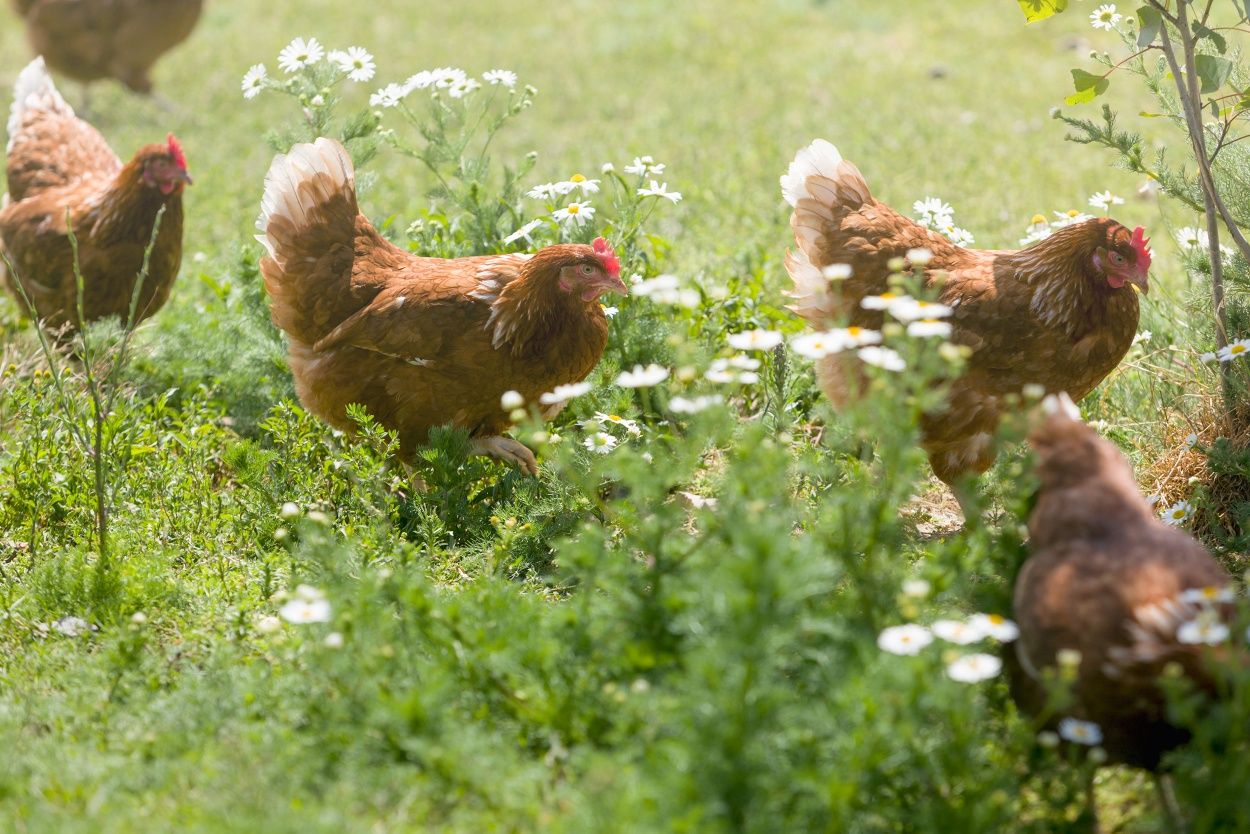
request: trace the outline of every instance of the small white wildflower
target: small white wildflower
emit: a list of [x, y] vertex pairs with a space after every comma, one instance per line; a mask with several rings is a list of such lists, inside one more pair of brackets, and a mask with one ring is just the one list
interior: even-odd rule
[[573, 201], [564, 208], [553, 211], [552, 217], [565, 226], [581, 226], [592, 221], [596, 210], [588, 203]]
[[243, 95], [246, 100], [250, 100], [256, 97], [264, 88], [265, 82], [267, 79], [267, 71], [264, 64], [255, 64], [247, 71], [242, 80], [241, 87]]
[[410, 92], [421, 89], [426, 89], [434, 85], [435, 78], [432, 72], [428, 70], [423, 70], [409, 77], [403, 84], [403, 88], [406, 92]]
[[86, 633], [90, 630], [90, 625], [85, 619], [75, 616], [67, 616], [57, 620], [53, 624], [54, 629], [64, 635], [72, 637], [76, 637]]
[[331, 614], [331, 605], [325, 598], [309, 599], [303, 596], [298, 596], [281, 606], [278, 613], [284, 619], [294, 624], [305, 624], [329, 621]]
[[918, 247], [907, 250], [906, 258], [911, 264], [921, 266], [926, 265], [933, 259], [933, 254], [930, 249], [922, 247]]
[[908, 324], [906, 334], [915, 337], [930, 337], [949, 338], [952, 332], [952, 327], [950, 323], [932, 319], [926, 319], [918, 321], [914, 321]]
[[1193, 620], [1182, 623], [1177, 629], [1176, 638], [1180, 643], [1193, 644], [1220, 645], [1228, 639], [1230, 632], [1229, 627], [1219, 620], [1218, 616], [1213, 612], [1206, 612]]
[[136, 625], [142, 625], [147, 623], [148, 619], [145, 613], [141, 611], [135, 611], [131, 617], [131, 622]]
[[507, 390], [501, 396], [500, 402], [502, 410], [510, 412], [516, 409], [523, 408], [525, 401], [524, 396], [515, 390]]
[[969, 620], [969, 624], [987, 636], [999, 642], [1012, 642], [1019, 637], [1019, 629], [1016, 623], [998, 614], [975, 614]]
[[956, 245], [962, 247], [969, 247], [975, 243], [975, 238], [969, 230], [949, 224], [944, 226], [939, 227], [938, 231]]
[[1052, 228], [1057, 229], [1080, 223], [1094, 218], [1092, 215], [1072, 209], [1065, 212], [1055, 211], [1056, 220], [1052, 222]]
[[832, 332], [815, 332], [801, 334], [791, 340], [790, 347], [793, 352], [810, 359], [820, 359], [844, 350], [845, 342]]
[[279, 52], [279, 67], [289, 74], [293, 73], [304, 67], [314, 64], [321, 60], [324, 55], [324, 50], [316, 38], [310, 38], [306, 40], [302, 38], [296, 38]]
[[1052, 228], [1050, 224], [1042, 214], [1035, 214], [1031, 220], [1029, 225], [1026, 229], [1026, 235], [1019, 240], [1019, 244], [1026, 247], [1049, 237], [1052, 233]]
[[939, 319], [951, 316], [955, 310], [949, 306], [920, 299], [913, 299], [904, 297], [890, 304], [887, 309], [892, 316], [902, 322], [906, 323], [923, 319]]
[[619, 312], [619, 308], [615, 306], [608, 306], [600, 305], [606, 318], [612, 318], [616, 316]]
[[331, 632], [324, 637], [323, 644], [328, 648], [337, 649], [342, 648], [345, 642], [344, 636], [339, 632]]
[[1218, 360], [1218, 354], [1215, 352], [1205, 352], [1199, 355], [1199, 361], [1204, 364], [1211, 364]]
[[1101, 743], [1103, 738], [1101, 728], [1096, 723], [1085, 721], [1071, 717], [1066, 717], [1058, 724], [1058, 732], [1061, 737], [1071, 742], [1089, 746], [1093, 746]]
[[928, 596], [931, 590], [931, 585], [927, 580], [921, 579], [912, 579], [904, 581], [902, 588], [902, 593], [909, 598], [924, 598]]
[[617, 425], [624, 429], [632, 436], [640, 436], [642, 432], [640, 427], [637, 421], [622, 417], [618, 415], [601, 412], [596, 412], [594, 416], [591, 420], [586, 421], [583, 425], [588, 426], [592, 425], [602, 428], [609, 424]]
[[637, 195], [645, 197], [655, 197], [666, 199], [675, 204], [681, 200], [682, 196], [680, 192], [668, 191], [666, 181], [662, 185], [653, 179], [647, 187], [637, 189]]
[[973, 653], [961, 657], [948, 664], [946, 671], [948, 677], [955, 681], [963, 683], [975, 683], [997, 676], [1002, 669], [1002, 661], [997, 657], [983, 653]]
[[1103, 211], [1109, 211], [1111, 205], [1119, 205], [1125, 202], [1123, 198], [1114, 195], [1109, 191], [1101, 191], [1090, 196], [1088, 202], [1090, 206], [1097, 208]]
[[825, 266], [821, 271], [822, 275], [826, 280], [835, 281], [847, 280], [851, 277], [853, 270], [850, 264], [840, 263]]
[[290, 520], [298, 517], [303, 513], [298, 504], [291, 502], [285, 502], [280, 509], [280, 517], [285, 520]]
[[896, 372], [904, 370], [906, 366], [905, 362], [897, 352], [889, 348], [873, 346], [859, 349], [858, 356], [864, 362], [889, 371]]
[[969, 622], [953, 620], [938, 620], [932, 624], [931, 629], [935, 636], [945, 641], [959, 645], [965, 645], [979, 641], [985, 637], [984, 632]]
[[589, 179], [577, 172], [569, 180], [556, 183], [551, 186], [557, 194], [562, 196], [578, 190], [584, 195], [598, 193], [600, 180], [596, 179]]
[[877, 639], [877, 645], [881, 650], [898, 655], [915, 655], [933, 641], [933, 634], [926, 628], [915, 623], [885, 628], [879, 635]]
[[662, 163], [656, 163], [651, 156], [644, 156], [640, 157], [635, 157], [634, 161], [629, 165], [625, 166], [623, 170], [627, 173], [642, 176], [649, 174], [662, 174], [666, 166]]
[[324, 96], [319, 94], [314, 96], [309, 102], [311, 107], [321, 107], [325, 105], [325, 101]]
[[1052, 731], [1044, 730], [1038, 733], [1037, 738], [1038, 744], [1045, 748], [1053, 748], [1058, 746], [1060, 740], [1058, 734]]
[[950, 225], [953, 221], [953, 208], [938, 197], [927, 197], [924, 200], [913, 202], [913, 211], [924, 224], [933, 227]]
[[447, 89], [449, 96], [454, 99], [458, 99], [466, 97], [481, 87], [481, 85], [476, 79], [470, 78], [464, 78], [450, 85]]
[[606, 174], [611, 173], [615, 171], [615, 167], [613, 163], [609, 162], [605, 162], [601, 167], [601, 173]]
[[348, 78], [353, 81], [364, 82], [371, 80], [375, 73], [374, 57], [362, 47], [354, 46], [344, 51], [331, 51], [328, 56], [329, 60], [337, 65], [342, 72], [346, 73]]
[[485, 82], [491, 85], [498, 85], [510, 89], [515, 88], [518, 78], [517, 74], [513, 71], [502, 69], [493, 69], [485, 72], [482, 77]]
[[450, 67], [443, 67], [430, 71], [431, 82], [434, 87], [442, 89], [450, 88], [454, 85], [463, 82], [467, 79], [467, 74], [461, 69]]
[[888, 310], [897, 305], [912, 302], [913, 300], [909, 295], [886, 292], [879, 295], [869, 295], [862, 298], [860, 304], [863, 309], [870, 310]]
[[637, 365], [630, 371], [620, 373], [615, 381], [618, 386], [628, 388], [637, 388], [654, 386], [668, 378], [670, 371], [666, 368], [653, 363], [646, 366]]
[[1146, 330], [1135, 334], [1131, 344], [1135, 345], [1142, 342], [1149, 342], [1153, 337], [1152, 331]]
[[674, 397], [667, 403], [670, 410], [678, 414], [691, 414], [700, 412], [723, 402], [723, 398], [717, 395], [704, 395], [691, 398], [687, 398], [679, 396]]
[[1222, 362], [1229, 362], [1245, 355], [1250, 349], [1250, 339], [1239, 339], [1227, 345], [1219, 350], [1217, 354], [1218, 359]]
[[1163, 521], [1169, 525], [1174, 526], [1178, 526], [1182, 525], [1190, 519], [1194, 513], [1194, 507], [1190, 502], [1182, 500], [1177, 502], [1164, 510], [1162, 514]]
[[578, 382], [556, 386], [551, 392], [543, 393], [539, 399], [541, 405], [552, 405], [565, 402], [590, 391], [592, 386], [587, 382]]
[[254, 626], [257, 632], [263, 634], [271, 634], [276, 632], [281, 629], [282, 625], [281, 620], [277, 617], [273, 615], [264, 615], [256, 619]]
[[532, 234], [535, 230], [542, 226], [544, 221], [541, 219], [535, 219], [525, 224], [508, 236], [504, 238], [503, 243], [512, 243], [522, 239], [529, 243], [533, 243]]
[[880, 331], [870, 329], [857, 326], [848, 326], [850, 327], [836, 329], [829, 331], [830, 335], [840, 340], [844, 349], [850, 349], [879, 344], [882, 340], [882, 335]]
[[783, 342], [783, 335], [775, 330], [755, 329], [729, 335], [727, 339], [730, 346], [737, 350], [770, 350]]
[[1232, 603], [1235, 599], [1235, 590], [1230, 586], [1210, 586], [1199, 588], [1191, 588], [1184, 591], [1179, 595], [1180, 601], [1192, 604], [1196, 603], [1207, 605], [1221, 603]]
[[1119, 23], [1123, 16], [1117, 12], [1115, 4], [1104, 4], [1096, 9], [1090, 14], [1089, 18], [1091, 25], [1095, 28], [1110, 31]]
[[613, 450], [619, 443], [618, 439], [614, 436], [608, 433], [600, 431], [589, 436], [583, 441], [583, 445], [589, 450], [598, 454], [607, 454]]
[[693, 308], [699, 306], [700, 296], [697, 290], [681, 286], [678, 278], [670, 274], [663, 274], [651, 279], [637, 281], [632, 288], [633, 295], [649, 298], [657, 303]]
[[376, 107], [391, 108], [396, 107], [409, 91], [402, 85], [395, 83], [391, 83], [373, 93], [369, 99], [370, 107]]

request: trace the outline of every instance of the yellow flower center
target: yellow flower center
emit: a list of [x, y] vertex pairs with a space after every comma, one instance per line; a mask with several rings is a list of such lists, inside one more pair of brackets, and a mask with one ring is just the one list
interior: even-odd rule
[[897, 294], [891, 292], [887, 292], [880, 295], [879, 298], [886, 300], [891, 300], [900, 296]]
[[1232, 354], [1237, 354], [1242, 353], [1246, 351], [1246, 347], [1244, 345], [1236, 344], [1229, 349]]
[[1002, 624], [1006, 620], [1000, 615], [990, 614], [987, 619], [992, 623], [996, 625]]
[[1185, 510], [1183, 508], [1179, 508], [1174, 510], [1171, 517], [1178, 519], [1184, 518], [1185, 514]]
[[1031, 219], [1031, 224], [1035, 225], [1039, 224], [1043, 224], [1047, 222], [1045, 217], [1040, 214], [1035, 214]]
[[847, 334], [853, 337], [858, 336], [862, 332], [862, 328], [856, 326], [852, 326], [847, 328]]
[[1080, 213], [1079, 211], [1074, 209], [1069, 209], [1066, 213], [1068, 217], [1073, 218], [1077, 217]]
[[577, 214], [580, 210], [581, 207], [578, 204], [574, 203], [568, 206], [567, 211], [571, 214]]
[[573, 175], [570, 179], [571, 182], [577, 183], [586, 182], [586, 177], [579, 173]]
[[1203, 595], [1208, 598], [1214, 598], [1217, 593], [1217, 588], [1209, 586], [1202, 589]]
[[622, 418], [616, 415], [608, 415], [608, 419], [613, 422], [620, 422]]

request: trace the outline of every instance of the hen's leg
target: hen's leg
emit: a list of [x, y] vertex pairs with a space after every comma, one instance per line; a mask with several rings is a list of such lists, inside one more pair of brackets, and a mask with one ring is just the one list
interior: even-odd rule
[[492, 436], [472, 439], [471, 452], [476, 455], [490, 456], [505, 462], [511, 463], [529, 475], [537, 475], [538, 469], [536, 459], [532, 451], [523, 444], [511, 438], [503, 436]]

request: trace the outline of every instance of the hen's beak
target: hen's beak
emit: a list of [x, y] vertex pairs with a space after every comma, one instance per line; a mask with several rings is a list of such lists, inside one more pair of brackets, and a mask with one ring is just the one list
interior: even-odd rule
[[1143, 295], [1148, 295], [1149, 291], [1148, 274], [1149, 276], [1149, 267], [1141, 269], [1134, 269], [1129, 280]]
[[179, 179], [187, 185], [193, 185], [193, 180], [191, 176], [188, 171], [183, 170], [179, 170]]
[[619, 275], [615, 276], [605, 274], [604, 280], [598, 282], [597, 287], [601, 289], [605, 292], [609, 292], [623, 296], [629, 295], [627, 287]]

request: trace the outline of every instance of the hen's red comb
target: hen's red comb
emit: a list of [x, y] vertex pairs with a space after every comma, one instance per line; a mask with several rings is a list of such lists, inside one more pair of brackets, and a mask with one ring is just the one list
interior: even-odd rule
[[604, 269], [610, 276], [619, 278], [620, 270], [620, 262], [609, 243], [604, 238], [600, 237], [594, 240], [592, 244], [595, 256], [600, 262]]
[[1137, 254], [1137, 266], [1144, 272], [1149, 269], [1152, 259], [1152, 253], [1149, 247], [1150, 240], [1145, 235], [1144, 228], [1140, 226], [1135, 228], [1130, 242]]
[[173, 134], [169, 133], [167, 136], [167, 140], [169, 152], [174, 161], [183, 172], [187, 171], [187, 161], [181, 145]]

